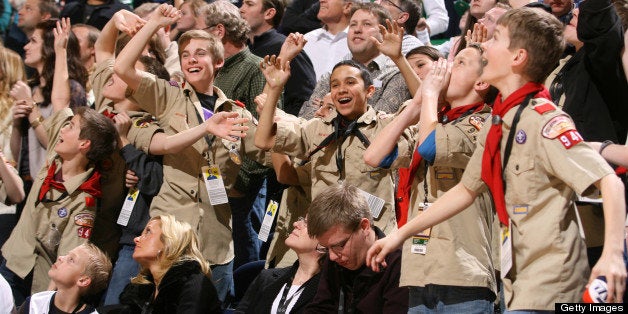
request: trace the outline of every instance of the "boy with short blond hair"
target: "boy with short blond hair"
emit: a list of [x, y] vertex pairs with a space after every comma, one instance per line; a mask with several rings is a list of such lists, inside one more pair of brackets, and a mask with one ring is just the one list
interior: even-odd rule
[[497, 88], [500, 92], [494, 105], [491, 122], [482, 129], [478, 137], [478, 146], [471, 158], [460, 182], [440, 198], [425, 212], [388, 237], [375, 243], [367, 255], [367, 262], [376, 270], [388, 252], [400, 246], [406, 238], [459, 213], [471, 203], [479, 193], [490, 189], [501, 226], [500, 236], [501, 250], [501, 273], [504, 286], [505, 302], [508, 311], [554, 311], [556, 302], [579, 302], [586, 283], [589, 270], [584, 242], [580, 236], [574, 204], [577, 194], [588, 195], [596, 186], [604, 196], [605, 241], [602, 255], [587, 282], [604, 275], [608, 283], [608, 302], [621, 302], [625, 287], [626, 269], [622, 258], [624, 238], [625, 203], [622, 182], [600, 155], [583, 142], [570, 117], [550, 102], [547, 90], [540, 84], [558, 60], [563, 46], [562, 25], [556, 18], [541, 10], [523, 8], [506, 12], [498, 22], [492, 39], [483, 44], [485, 65], [481, 79]]

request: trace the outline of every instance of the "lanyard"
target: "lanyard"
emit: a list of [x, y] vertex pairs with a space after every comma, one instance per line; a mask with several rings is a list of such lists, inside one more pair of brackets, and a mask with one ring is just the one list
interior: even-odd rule
[[504, 153], [504, 160], [502, 168], [502, 178], [504, 186], [504, 194], [506, 189], [505, 170], [508, 163], [511, 151], [516, 128], [520, 119], [522, 112], [528, 105], [533, 96], [536, 92], [530, 94], [526, 97], [524, 101], [519, 107], [516, 112], [509, 132], [507, 141]]
[[277, 312], [278, 314], [282, 314], [287, 313], [287, 308], [290, 303], [296, 295], [297, 295], [304, 289], [305, 285], [305, 284], [301, 285], [288, 299], [288, 294], [291, 286], [292, 278], [291, 276], [291, 280], [284, 285], [283, 293], [277, 308]]

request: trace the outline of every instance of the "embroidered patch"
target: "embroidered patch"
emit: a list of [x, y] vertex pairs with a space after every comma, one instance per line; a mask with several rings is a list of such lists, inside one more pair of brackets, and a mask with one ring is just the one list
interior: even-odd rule
[[534, 107], [534, 110], [538, 112], [540, 114], [542, 114], [546, 112], [552, 111], [556, 109], [555, 105], [554, 105], [550, 103], [543, 103], [545, 104], [538, 105]]
[[86, 239], [88, 239], [91, 237], [92, 229], [93, 228], [85, 227], [79, 227], [77, 231], [77, 233], [78, 237]]
[[558, 138], [565, 148], [568, 149], [583, 141], [583, 139], [581, 135], [575, 130], [569, 130], [558, 136]]
[[150, 117], [145, 117], [141, 118], [134, 120], [133, 125], [136, 128], [147, 128], [150, 124], [152, 122], [152, 118]]
[[454, 175], [453, 172], [437, 172], [436, 174], [436, 178], [439, 179], [452, 180], [454, 179]]
[[527, 138], [527, 136], [524, 130], [518, 130], [515, 136], [515, 139], [518, 144], [523, 144], [526, 142]]
[[513, 208], [513, 213], [516, 214], [527, 214], [529, 206], [527, 205], [514, 205]]
[[88, 207], [95, 207], [96, 205], [96, 199], [94, 197], [90, 196], [86, 196], [85, 199], [85, 206]]
[[178, 82], [174, 81], [170, 80], [172, 81], [168, 81], [169, 84], [174, 87], [179, 87], [179, 86]]
[[65, 218], [68, 214], [68, 210], [65, 208], [62, 208], [58, 209], [57, 213], [60, 218]]
[[485, 119], [479, 116], [472, 116], [470, 117], [469, 118], [469, 124], [470, 124], [476, 128], [478, 130], [480, 130], [482, 127], [485, 121]]
[[553, 118], [549, 121], [545, 125], [542, 130], [542, 136], [549, 139], [553, 139], [566, 132], [567, 131], [576, 129], [574, 124], [568, 116], [564, 115], [560, 115]]
[[93, 227], [94, 223], [94, 215], [89, 213], [82, 213], [77, 215], [76, 215], [74, 219], [75, 220], [75, 224], [80, 226], [89, 228]]

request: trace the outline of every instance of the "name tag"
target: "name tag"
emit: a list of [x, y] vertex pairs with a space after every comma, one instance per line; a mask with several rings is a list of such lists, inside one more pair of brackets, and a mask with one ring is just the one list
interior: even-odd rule
[[262, 224], [258, 233], [258, 239], [264, 242], [267, 241], [271, 230], [272, 224], [277, 213], [278, 205], [277, 201], [271, 200], [266, 210]]
[[364, 197], [365, 197], [370, 210], [372, 215], [374, 219], [378, 219], [379, 218], [385, 202], [383, 199], [373, 195], [360, 189], [360, 191]]
[[127, 226], [128, 223], [139, 194], [139, 190], [135, 188], [131, 188], [126, 197], [117, 221], [117, 225], [118, 224], [122, 226]]
[[218, 165], [211, 165], [202, 167], [202, 172], [211, 205], [217, 205], [224, 204], [228, 203], [228, 199], [226, 191], [222, 177]]
[[[430, 227], [417, 234], [412, 237], [411, 254], [420, 254], [425, 255], [427, 252], [427, 247], [431, 234], [431, 227]], [[418, 215], [420, 215], [427, 210], [432, 203], [427, 203], [421, 202], [423, 203], [419, 203], [419, 211]]]
[[512, 250], [511, 227], [511, 221], [509, 218], [508, 222], [508, 226], [501, 226], [500, 231], [500, 260], [501, 270], [500, 276], [502, 279], [505, 278], [509, 271], [512, 267]]

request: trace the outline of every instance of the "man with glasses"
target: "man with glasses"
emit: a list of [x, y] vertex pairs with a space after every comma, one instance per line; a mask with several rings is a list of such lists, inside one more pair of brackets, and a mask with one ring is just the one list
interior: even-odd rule
[[323, 265], [318, 290], [314, 299], [305, 312], [310, 313], [352, 312], [373, 313], [406, 313], [408, 304], [408, 289], [399, 287], [401, 259], [401, 250], [397, 250], [387, 256], [385, 269], [378, 274], [365, 266], [366, 252], [376, 240], [385, 236], [381, 230], [373, 225], [372, 216], [365, 198], [358, 188], [348, 185], [330, 186], [313, 200], [308, 213], [308, 232], [311, 237], [315, 237], [318, 241], [317, 251], [327, 253], [329, 257]]

